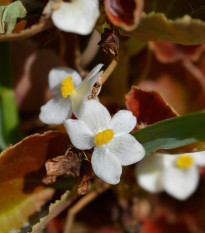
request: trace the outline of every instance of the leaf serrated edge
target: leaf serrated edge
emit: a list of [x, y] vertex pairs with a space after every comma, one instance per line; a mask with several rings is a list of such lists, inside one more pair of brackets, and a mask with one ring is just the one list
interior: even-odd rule
[[[131, 31], [120, 30], [120, 34], [124, 36], [133, 36], [141, 39], [165, 42], [169, 42], [178, 43], [184, 45], [194, 45], [201, 44], [205, 43], [205, 38], [203, 35], [201, 40], [196, 37], [198, 36], [195, 36], [195, 41], [191, 42], [187, 39], [188, 40], [183, 40], [182, 38], [176, 39], [170, 39], [169, 34], [170, 36], [170, 32], [166, 38], [166, 33], [164, 33], [165, 36], [163, 40], [159, 38], [152, 33], [150, 33], [151, 35], [150, 37], [147, 32], [143, 27], [146, 21], [147, 20], [151, 20], [153, 21], [154, 19], [160, 21], [169, 28], [170, 25], [173, 29], [180, 28], [181, 25], [185, 25], [189, 26], [193, 23], [195, 27], [198, 26], [205, 30], [205, 23], [203, 20], [199, 19], [192, 18], [192, 17], [188, 15], [184, 15], [183, 17], [174, 19], [168, 19], [164, 13], [158, 13], [152, 12], [148, 13], [142, 12], [141, 18], [140, 22], [138, 26], [135, 30]], [[187, 33], [190, 33], [189, 29], [188, 31], [187, 29]]]
[[39, 233], [45, 228], [49, 221], [50, 221], [54, 218], [65, 209], [70, 205], [76, 200], [78, 199], [80, 195], [79, 194], [76, 186], [72, 191], [66, 191], [63, 195], [62, 194], [60, 199], [55, 201], [54, 203], [49, 206], [49, 214], [41, 218], [39, 222], [32, 226], [32, 231], [28, 233]]

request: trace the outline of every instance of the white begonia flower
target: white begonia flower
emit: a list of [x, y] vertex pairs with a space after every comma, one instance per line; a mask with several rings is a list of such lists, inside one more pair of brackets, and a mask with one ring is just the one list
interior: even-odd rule
[[111, 184], [115, 184], [119, 183], [122, 170], [122, 166], [126, 166], [137, 162], [143, 158], [145, 154], [143, 146], [128, 132], [132, 131], [136, 124], [136, 119], [130, 111], [122, 110], [116, 113], [112, 119], [107, 109], [102, 104], [95, 100], [87, 101], [83, 112], [78, 120], [74, 120], [70, 119], [65, 121], [64, 125], [69, 135], [72, 144], [77, 148], [83, 150], [94, 148], [91, 160], [92, 166], [94, 171], [97, 176], [106, 182]]
[[136, 178], [140, 186], [151, 193], [155, 193], [165, 191], [170, 195], [180, 200], [184, 200], [191, 196], [197, 188], [199, 181], [199, 172], [197, 166], [205, 166], [205, 151], [201, 152], [197, 152], [185, 154], [173, 154], [175, 155], [160, 153], [156, 153], [152, 155], [147, 157], [141, 162], [137, 165], [136, 170]]
[[49, 86], [54, 96], [54, 97], [41, 107], [40, 115], [39, 116], [42, 122], [49, 124], [61, 124], [65, 120], [71, 117], [73, 111], [75, 116], [79, 116], [83, 110], [85, 102], [88, 100], [87, 96], [91, 93], [93, 86], [99, 78], [102, 75], [103, 71], [99, 72], [103, 65], [99, 63], [87, 76], [83, 81], [80, 75], [74, 70], [70, 68], [61, 67], [57, 68], [51, 70], [49, 74]]
[[99, 0], [72, 0], [69, 2], [62, 2], [59, 8], [53, 11], [52, 15], [51, 16], [53, 22], [56, 27], [63, 31], [77, 33], [77, 34], [86, 35], [91, 33], [100, 14], [99, 9]]

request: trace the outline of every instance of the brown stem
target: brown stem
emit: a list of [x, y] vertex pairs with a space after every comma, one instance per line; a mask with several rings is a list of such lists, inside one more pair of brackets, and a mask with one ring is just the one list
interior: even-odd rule
[[92, 95], [91, 93], [88, 97], [88, 99], [96, 99], [96, 98], [98, 95], [100, 91], [102, 86], [104, 83], [108, 78], [115, 68], [117, 66], [118, 62], [114, 59], [112, 61], [105, 71], [94, 85], [92, 91]]
[[98, 81], [99, 84], [101, 85], [105, 84], [104, 83], [108, 78], [113, 71], [116, 67], [118, 63], [114, 58], [112, 61], [105, 71], [101, 76]]

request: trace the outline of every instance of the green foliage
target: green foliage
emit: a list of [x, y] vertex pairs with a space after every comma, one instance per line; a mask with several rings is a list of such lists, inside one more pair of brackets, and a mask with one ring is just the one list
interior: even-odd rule
[[17, 109], [16, 105], [14, 92], [12, 86], [11, 76], [12, 76], [11, 72], [10, 61], [10, 53], [9, 44], [1, 41], [0, 46], [0, 149], [6, 149], [6, 147], [10, 144], [17, 142], [20, 138], [19, 127], [18, 129], [19, 122]]
[[16, 1], [8, 5], [4, 6], [0, 6], [0, 33], [7, 33], [5, 34], [11, 33], [15, 26], [18, 18], [23, 18], [25, 17], [27, 12], [24, 6], [21, 1]]
[[172, 118], [161, 121], [147, 127], [134, 132], [133, 135], [144, 147], [146, 151], [146, 155], [149, 155], [159, 149], [171, 149], [179, 147], [193, 143], [205, 139], [205, 110], [201, 111], [182, 116]]
[[205, 43], [205, 8], [203, 0], [179, 0], [181, 1], [171, 0], [166, 1], [158, 0], [152, 0], [148, 1], [145, 1], [144, 11], [141, 18], [140, 22], [138, 26], [135, 30], [130, 32], [124, 31], [121, 32], [122, 35], [130, 36], [147, 40], [162, 41], [167, 41], [181, 44], [186, 45], [192, 45]]
[[201, 44], [205, 43], [205, 22], [197, 19], [193, 19], [187, 15], [181, 18], [175, 20], [171, 20], [167, 19], [163, 13], [154, 13], [154, 12], [147, 14], [143, 12], [141, 20], [139, 26], [133, 31], [129, 32], [121, 31], [121, 34], [124, 35], [143, 39], [147, 40], [160, 41], [165, 41], [177, 43], [185, 45], [192, 45]]

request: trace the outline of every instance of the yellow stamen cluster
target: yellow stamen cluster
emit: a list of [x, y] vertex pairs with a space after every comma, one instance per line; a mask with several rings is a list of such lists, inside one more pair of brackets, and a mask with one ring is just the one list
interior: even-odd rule
[[184, 169], [188, 169], [194, 164], [194, 160], [193, 157], [192, 157], [188, 155], [183, 155], [179, 156], [176, 162], [176, 165], [180, 168]]
[[72, 81], [72, 77], [70, 76], [69, 76], [60, 83], [62, 84], [61, 91], [62, 95], [65, 99], [69, 94], [69, 96], [73, 96], [75, 93], [76, 92]]
[[107, 129], [103, 131], [98, 133], [95, 137], [94, 141], [96, 145], [101, 146], [106, 143], [112, 140], [112, 139], [114, 135], [113, 131], [111, 129]]

